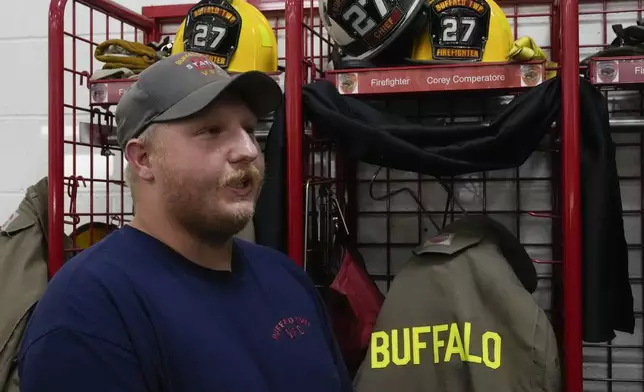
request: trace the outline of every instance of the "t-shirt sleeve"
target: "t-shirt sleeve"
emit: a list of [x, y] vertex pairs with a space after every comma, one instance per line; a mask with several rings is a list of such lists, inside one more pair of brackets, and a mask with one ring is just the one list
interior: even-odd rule
[[49, 332], [32, 343], [25, 351], [23, 356], [20, 360], [20, 392], [39, 392], [51, 390], [63, 390], [67, 392], [84, 392], [88, 391], [97, 392], [117, 391], [128, 392], [149, 392], [142, 377], [142, 373], [135, 357], [127, 348], [119, 346], [109, 341], [65, 328], [61, 328]]
[[157, 355], [145, 312], [141, 308], [141, 301], [127, 277], [106, 262], [98, 262], [103, 255], [91, 254], [92, 258], [71, 259], [51, 281], [32, 314], [23, 339], [18, 357], [18, 367], [22, 392], [37, 392], [55, 390], [68, 392], [139, 391], [154, 392], [159, 387], [160, 377], [155, 371]]

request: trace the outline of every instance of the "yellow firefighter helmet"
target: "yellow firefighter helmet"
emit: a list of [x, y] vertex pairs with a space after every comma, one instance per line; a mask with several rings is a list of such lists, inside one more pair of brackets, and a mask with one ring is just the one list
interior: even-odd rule
[[213, 62], [229, 72], [234, 73], [255, 70], [269, 73], [277, 71], [277, 41], [270, 24], [266, 18], [257, 8], [243, 0], [202, 0], [191, 8], [176, 34], [172, 49], [172, 55], [185, 51], [196, 52], [207, 55]]
[[427, 19], [423, 32], [415, 39], [412, 51], [412, 60], [418, 62], [430, 62], [434, 61], [447, 62], [501, 62], [508, 61], [510, 51], [513, 44], [513, 37], [509, 22], [501, 9], [494, 0], [426, 0], [427, 8], [426, 12], [419, 16]]

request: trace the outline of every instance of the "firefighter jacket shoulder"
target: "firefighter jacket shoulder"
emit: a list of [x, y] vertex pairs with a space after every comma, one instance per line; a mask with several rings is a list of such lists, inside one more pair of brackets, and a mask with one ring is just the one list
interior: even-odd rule
[[0, 228], [0, 392], [18, 392], [17, 368], [16, 359], [20, 343], [32, 308], [42, 295], [48, 283], [48, 270], [47, 265], [48, 243], [47, 239], [48, 227], [48, 182], [46, 177], [29, 187], [24, 198], [17, 209]]
[[412, 256], [396, 276], [388, 293], [371, 336], [370, 347], [354, 381], [357, 392], [372, 392], [398, 390], [407, 392], [426, 391], [457, 392], [557, 392], [560, 387], [560, 373], [556, 338], [550, 322], [531, 294], [536, 287], [536, 274], [532, 262], [519, 243], [504, 227], [488, 218], [477, 218], [471, 222], [464, 218], [447, 227], [440, 233], [415, 249]]

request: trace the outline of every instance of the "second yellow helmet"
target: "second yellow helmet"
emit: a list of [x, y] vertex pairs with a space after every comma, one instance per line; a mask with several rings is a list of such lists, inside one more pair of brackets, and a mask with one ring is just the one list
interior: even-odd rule
[[427, 18], [424, 29], [415, 40], [412, 52], [412, 60], [423, 62], [428, 61], [461, 62], [465, 61], [500, 62], [507, 61], [513, 42], [513, 38], [509, 22], [501, 9], [494, 0], [426, 0], [427, 12], [420, 16]]

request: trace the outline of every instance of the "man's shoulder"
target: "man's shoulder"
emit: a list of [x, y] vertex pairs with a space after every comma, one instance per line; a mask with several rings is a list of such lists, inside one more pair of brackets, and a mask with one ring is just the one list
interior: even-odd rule
[[109, 254], [90, 248], [73, 257], [63, 265], [61, 269], [57, 272], [49, 283], [41, 300], [46, 299], [52, 296], [64, 298], [68, 300], [76, 294], [81, 292], [86, 295], [92, 292], [99, 292], [106, 288], [109, 284], [110, 276], [103, 273], [108, 265]]
[[[141, 302], [137, 300], [135, 287], [118, 268], [109, 262], [117, 255], [108, 247], [100, 243], [85, 250], [68, 261], [53, 277], [31, 314], [18, 355], [20, 362], [31, 361], [36, 363], [46, 357], [63, 358], [64, 354], [52, 354], [53, 347], [58, 347], [62, 350], [77, 350], [83, 345], [91, 344], [103, 348], [115, 347], [121, 353], [130, 345], [129, 336], [133, 331], [125, 327], [144, 325], [132, 322], [132, 310], [138, 310]], [[69, 351], [75, 356], [78, 352]]]
[[38, 302], [31, 317], [31, 332], [33, 336], [41, 335], [57, 328], [82, 328], [84, 323], [91, 319], [96, 320], [105, 319], [105, 315], [118, 313], [116, 307], [122, 300], [123, 295], [131, 291], [124, 273], [110, 262], [119, 256], [108, 243], [101, 242], [83, 251], [66, 262], [50, 281]]
[[96, 283], [101, 282], [100, 286], [108, 285], [114, 274], [114, 264], [125, 257], [124, 253], [118, 251], [118, 238], [110, 236], [100, 242], [87, 249], [84, 250], [67, 261], [55, 275], [48, 285], [48, 290], [57, 288], [59, 286], [67, 291], [90, 284], [91, 286], [96, 287]]
[[293, 260], [287, 255], [275, 249], [262, 245], [257, 244], [240, 238], [235, 238], [235, 243], [240, 250], [248, 257], [259, 257], [270, 262], [280, 263], [280, 264], [284, 263], [288, 265], [296, 266]]
[[304, 270], [300, 267], [287, 255], [275, 249], [265, 246], [257, 244], [241, 239], [235, 239], [235, 243], [241, 250], [247, 259], [254, 264], [259, 263], [270, 266], [271, 268], [280, 267], [299, 279], [306, 279], [308, 277]]

